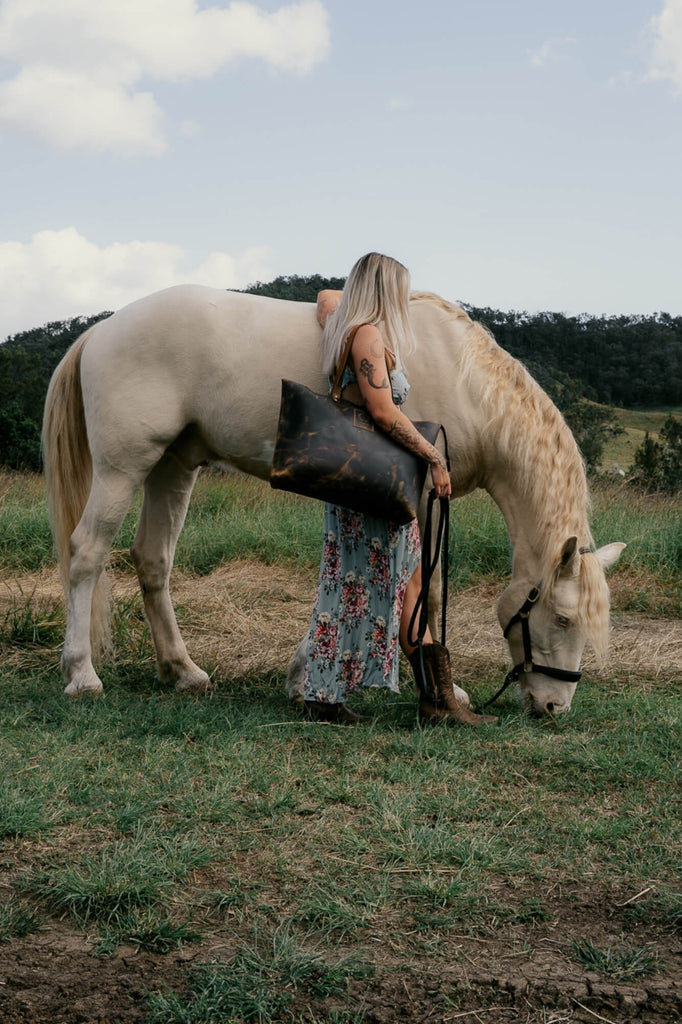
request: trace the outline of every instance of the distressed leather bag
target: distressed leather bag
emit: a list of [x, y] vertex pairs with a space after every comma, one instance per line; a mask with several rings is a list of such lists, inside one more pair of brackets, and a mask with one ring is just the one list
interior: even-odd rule
[[[283, 379], [279, 425], [270, 479], [271, 486], [318, 499], [399, 524], [405, 524], [416, 516], [428, 468], [425, 461], [396, 442], [378, 427], [366, 410], [341, 398], [341, 381], [355, 334], [354, 330], [350, 335], [335, 374], [330, 395], [321, 395], [296, 382]], [[436, 423], [424, 421], [413, 424], [432, 445], [442, 428]]]

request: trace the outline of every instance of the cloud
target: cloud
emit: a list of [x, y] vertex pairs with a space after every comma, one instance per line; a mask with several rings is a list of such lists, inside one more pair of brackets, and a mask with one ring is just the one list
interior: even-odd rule
[[544, 67], [549, 63], [555, 62], [563, 58], [566, 47], [576, 43], [575, 38], [568, 36], [563, 37], [553, 37], [548, 39], [539, 47], [532, 51], [528, 51], [531, 65], [538, 68]]
[[[321, 0], [298, 0], [267, 14], [251, 3], [237, 0], [224, 7], [199, 8], [196, 0], [34, 0], [0, 0], [0, 57], [18, 69], [13, 76], [0, 81], [0, 127], [33, 135], [62, 150], [112, 151], [124, 155], [159, 156], [165, 149], [164, 116], [148, 86], [155, 81], [176, 82], [210, 78], [236, 59], [261, 59], [277, 71], [306, 74], [327, 55], [329, 47], [328, 16]], [[138, 89], [141, 80], [148, 88]]]
[[38, 233], [27, 243], [11, 241], [0, 244], [0, 294], [4, 295], [0, 318], [0, 341], [17, 332], [40, 326], [47, 322], [116, 309], [153, 291], [188, 281], [220, 288], [240, 288], [259, 280], [268, 280], [275, 276], [267, 264], [268, 247], [250, 247], [237, 256], [214, 251], [195, 266], [181, 247], [160, 242], [136, 241], [117, 243], [101, 248], [81, 235], [73, 226], [61, 230], [46, 230]]
[[653, 34], [653, 44], [651, 56], [651, 77], [659, 79], [668, 79], [673, 83], [677, 90], [682, 91], [682, 0], [665, 0], [662, 11], [651, 19], [650, 28]]

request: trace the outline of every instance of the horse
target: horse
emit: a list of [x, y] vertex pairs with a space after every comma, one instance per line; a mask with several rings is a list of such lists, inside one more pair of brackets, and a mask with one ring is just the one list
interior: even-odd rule
[[[112, 541], [140, 487], [144, 499], [131, 552], [155, 649], [159, 677], [182, 691], [205, 691], [210, 685], [208, 674], [191, 660], [179, 631], [168, 585], [176, 546], [200, 466], [216, 463], [268, 480], [276, 438], [282, 378], [294, 379], [319, 392], [327, 389], [318, 361], [319, 332], [314, 305], [192, 285], [179, 285], [139, 299], [94, 325], [75, 341], [54, 372], [47, 392], [43, 425], [43, 451], [50, 516], [67, 602], [67, 623], [61, 663], [68, 696], [102, 693], [103, 687], [92, 660], [107, 649], [108, 600], [105, 567]], [[502, 511], [513, 546], [511, 579], [496, 603], [498, 618], [507, 638], [521, 700], [537, 714], [553, 714], [570, 709], [587, 640], [602, 659], [608, 646], [609, 594], [604, 571], [616, 562], [625, 544], [615, 542], [595, 550], [588, 520], [588, 492], [584, 464], [570, 430], [552, 402], [523, 367], [459, 307], [429, 292], [412, 294], [409, 312], [419, 347], [403, 361], [412, 388], [404, 410], [413, 418], [441, 421], [449, 438], [453, 498], [483, 487]], [[288, 686], [291, 697], [301, 690], [302, 644], [289, 667]], [[459, 698], [468, 702], [468, 694], [455, 686]]]

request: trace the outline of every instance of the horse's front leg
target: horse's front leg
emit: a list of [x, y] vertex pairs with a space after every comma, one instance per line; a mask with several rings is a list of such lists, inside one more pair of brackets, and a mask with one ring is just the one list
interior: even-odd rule
[[185, 467], [173, 452], [167, 451], [148, 476], [144, 486], [144, 498], [138, 529], [131, 551], [143, 597], [145, 611], [155, 647], [159, 678], [163, 680], [175, 680], [177, 691], [205, 692], [210, 686], [210, 677], [190, 659], [179, 631], [170, 595], [169, 581], [177, 540], [185, 519], [188, 506], [198, 469]]

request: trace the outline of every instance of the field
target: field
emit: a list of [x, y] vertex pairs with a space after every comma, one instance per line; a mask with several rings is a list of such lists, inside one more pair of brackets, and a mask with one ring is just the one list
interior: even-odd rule
[[669, 412], [655, 411], [637, 411], [621, 409], [614, 409], [616, 422], [624, 432], [608, 442], [601, 468], [607, 472], [616, 469], [626, 472], [633, 463], [635, 453], [641, 446], [647, 433], [653, 438], [658, 438], [659, 432], [670, 414], [679, 416], [682, 410], [674, 409]]
[[[319, 557], [320, 513], [313, 503], [269, 491], [257, 482], [202, 476], [178, 552], [173, 594], [189, 652], [211, 673], [215, 690], [205, 698], [180, 698], [158, 680], [128, 552], [135, 515], [125, 522], [112, 556], [115, 660], [103, 667], [106, 698], [72, 703], [63, 698], [58, 664], [64, 621], [40, 478], [0, 475], [0, 744], [3, 772], [0, 788], [0, 1020], [5, 1024], [231, 1024], [255, 1021], [300, 1024], [409, 1024], [423, 1022], [674, 1024], [682, 1019], [682, 713], [682, 527], [678, 500], [633, 495], [624, 485], [600, 485], [593, 496], [596, 542], [628, 541], [622, 561], [612, 574], [613, 635], [611, 664], [599, 671], [588, 654], [572, 711], [564, 719], [541, 721], [527, 717], [510, 697], [499, 702], [499, 725], [481, 731], [418, 728], [407, 666], [400, 696], [366, 693], [354, 706], [375, 716], [368, 727], [350, 729], [306, 723], [284, 694], [285, 667], [308, 623]], [[495, 506], [480, 493], [453, 505], [452, 582], [448, 636], [457, 678], [478, 701], [496, 690], [509, 664], [492, 606], [510, 567], [507, 533]]]

